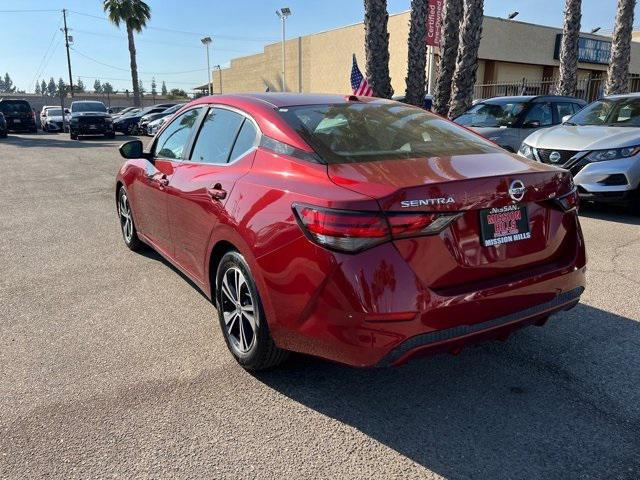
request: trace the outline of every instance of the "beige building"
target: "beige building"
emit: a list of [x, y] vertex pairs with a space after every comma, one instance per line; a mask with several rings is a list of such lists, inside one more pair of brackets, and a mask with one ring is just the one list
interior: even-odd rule
[[[485, 16], [477, 76], [477, 85], [507, 84], [512, 83], [514, 88], [531, 93], [547, 93], [552, 82], [541, 88], [544, 80], [558, 75], [557, 45], [562, 29]], [[351, 93], [349, 80], [353, 53], [355, 53], [361, 70], [365, 72], [364, 47], [364, 24], [360, 23], [327, 31], [286, 40], [286, 85], [288, 92]], [[281, 91], [281, 43], [264, 46], [264, 52], [231, 60], [230, 67], [212, 73], [212, 88], [214, 93], [229, 92]], [[408, 11], [389, 16], [388, 28], [390, 35], [390, 74], [395, 94], [404, 94], [407, 63], [407, 43], [410, 15]], [[581, 33], [579, 75], [583, 85], [590, 84], [589, 79], [597, 79], [606, 71], [611, 38], [604, 36]], [[631, 73], [640, 73], [640, 43], [634, 44], [632, 48]], [[521, 93], [505, 91], [492, 87], [476, 87], [476, 95], [484, 97], [507, 93]], [[528, 91], [519, 86], [525, 79]], [[206, 86], [197, 87], [205, 91]]]

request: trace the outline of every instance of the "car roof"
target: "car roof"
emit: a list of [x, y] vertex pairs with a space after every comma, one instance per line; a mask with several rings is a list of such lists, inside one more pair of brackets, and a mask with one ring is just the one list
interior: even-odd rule
[[640, 97], [640, 92], [632, 92], [634, 93], [620, 94], [604, 96], [603, 98], [610, 99], [617, 99], [632, 98], [636, 98]]
[[485, 99], [477, 103], [482, 103], [492, 101], [501, 101], [530, 102], [534, 101], [557, 100], [569, 100], [574, 102], [583, 103], [581, 102], [587, 103], [583, 100], [575, 97], [570, 96], [552, 95], [523, 95], [519, 96], [510, 96], [494, 97]]
[[307, 105], [330, 104], [337, 104], [353, 102], [354, 100], [369, 103], [388, 102], [392, 101], [374, 97], [357, 97], [353, 95], [321, 94], [307, 94], [293, 93], [271, 92], [263, 93], [242, 93], [236, 94], [207, 96], [199, 98], [197, 103], [232, 103], [235, 101], [248, 101], [255, 104], [266, 104], [276, 108]]

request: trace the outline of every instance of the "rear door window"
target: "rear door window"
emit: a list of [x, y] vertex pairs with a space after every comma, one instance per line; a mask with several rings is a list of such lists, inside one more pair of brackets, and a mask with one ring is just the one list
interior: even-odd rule
[[574, 106], [575, 104], [567, 102], [560, 102], [555, 104], [556, 109], [557, 113], [558, 121], [562, 121], [562, 118], [568, 115], [573, 115], [575, 112]]
[[525, 118], [524, 123], [525, 128], [536, 124], [541, 127], [545, 126], [549, 126], [553, 124], [553, 116], [551, 107], [551, 103], [534, 103], [530, 109]]
[[195, 143], [191, 157], [191, 161], [212, 164], [226, 164], [229, 160], [231, 151], [244, 119], [242, 115], [225, 109], [217, 108], [211, 108], [205, 118]]
[[154, 154], [155, 157], [181, 160], [190, 140], [198, 119], [202, 111], [202, 107], [191, 109], [176, 117], [166, 129], [159, 135], [155, 145]]
[[232, 162], [239, 158], [241, 158], [258, 145], [258, 132], [251, 120], [245, 119], [242, 126], [235, 143], [229, 161]]

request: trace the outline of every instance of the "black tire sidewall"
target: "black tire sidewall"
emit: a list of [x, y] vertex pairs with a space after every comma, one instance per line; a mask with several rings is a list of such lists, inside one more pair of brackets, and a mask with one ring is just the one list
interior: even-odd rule
[[[250, 369], [259, 368], [259, 363], [263, 357], [265, 349], [269, 348], [269, 344], [272, 342], [269, 331], [260, 296], [256, 286], [255, 281], [247, 263], [243, 256], [234, 250], [225, 254], [221, 260], [216, 275], [216, 280], [215, 303], [218, 313], [219, 323], [227, 346], [232, 354], [243, 367]], [[255, 303], [254, 308], [254, 313], [256, 321], [256, 340], [251, 350], [246, 355], [236, 351], [231, 344], [223, 317], [221, 308], [222, 292], [220, 286], [222, 281], [223, 275], [230, 267], [236, 267], [240, 269], [244, 275], [248, 286]]]
[[[127, 247], [131, 250], [135, 251], [141, 248], [141, 242], [139, 239], [133, 217], [133, 213], [131, 203], [129, 200], [129, 196], [124, 186], [119, 188], [117, 199], [116, 210], [118, 218], [118, 223], [120, 227], [120, 231], [124, 242]], [[129, 205], [129, 212], [131, 216], [132, 228], [132, 236], [130, 241], [127, 241], [122, 226], [119, 209], [121, 199], [123, 194], [127, 196], [127, 201]]]

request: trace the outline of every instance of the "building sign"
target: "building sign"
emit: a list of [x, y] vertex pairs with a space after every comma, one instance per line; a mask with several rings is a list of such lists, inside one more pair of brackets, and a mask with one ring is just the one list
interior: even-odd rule
[[441, 20], [444, 0], [428, 0], [427, 21], [427, 34], [426, 43], [430, 46], [440, 46], [441, 38]]
[[[578, 57], [578, 61], [583, 63], [600, 64], [606, 65], [610, 62], [612, 42], [584, 37], [579, 37], [578, 45], [579, 49]], [[554, 57], [555, 59], [559, 59], [560, 55], [560, 47], [562, 38], [562, 34], [557, 34], [556, 37]]]

